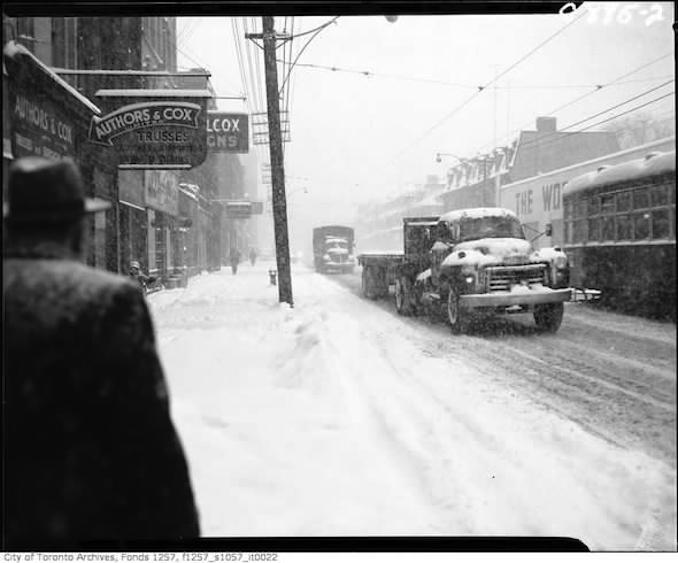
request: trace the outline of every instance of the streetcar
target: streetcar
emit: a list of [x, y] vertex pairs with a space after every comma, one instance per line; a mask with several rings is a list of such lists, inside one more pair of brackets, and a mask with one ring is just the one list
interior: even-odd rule
[[564, 248], [570, 260], [571, 286], [597, 289], [601, 291], [600, 305], [612, 310], [651, 318], [676, 320], [676, 226], [675, 203], [676, 154], [674, 150], [667, 152], [652, 152], [641, 158], [610, 166], [604, 166], [569, 180], [563, 190]]

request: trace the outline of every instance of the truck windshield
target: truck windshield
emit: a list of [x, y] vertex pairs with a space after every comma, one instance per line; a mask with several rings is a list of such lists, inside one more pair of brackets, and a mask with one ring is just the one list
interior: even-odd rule
[[524, 239], [525, 237], [521, 224], [515, 217], [505, 216], [488, 216], [484, 217], [463, 219], [460, 225], [460, 241], [474, 240], [482, 238], [515, 238]]
[[331, 239], [326, 241], [326, 248], [329, 250], [348, 250], [348, 243], [346, 240], [336, 239]]

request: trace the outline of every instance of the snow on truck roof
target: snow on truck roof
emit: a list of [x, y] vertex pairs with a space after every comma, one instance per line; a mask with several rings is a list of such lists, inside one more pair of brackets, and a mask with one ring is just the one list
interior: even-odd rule
[[505, 208], [493, 207], [484, 207], [482, 208], [474, 208], [453, 210], [442, 215], [439, 220], [443, 221], [450, 222], [462, 219], [477, 219], [487, 217], [500, 217], [504, 216], [511, 217], [516, 217], [515, 213]]
[[636, 159], [612, 166], [602, 166], [596, 170], [576, 177], [568, 181], [563, 192], [563, 196], [614, 183], [636, 180], [642, 178], [655, 176], [666, 173], [675, 172], [675, 159], [676, 155], [675, 150], [667, 152], [651, 152], [643, 158]]

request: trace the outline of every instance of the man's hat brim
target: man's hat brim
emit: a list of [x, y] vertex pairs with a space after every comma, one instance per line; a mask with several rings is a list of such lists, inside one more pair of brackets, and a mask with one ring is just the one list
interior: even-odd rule
[[55, 220], [72, 218], [83, 215], [104, 211], [112, 207], [112, 203], [104, 199], [103, 198], [85, 198], [84, 203], [84, 210], [76, 212], [65, 212], [62, 210], [52, 210], [48, 209], [43, 211], [31, 210], [30, 214], [13, 215], [7, 202], [3, 202], [3, 218], [18, 221], [37, 221], [49, 219]]

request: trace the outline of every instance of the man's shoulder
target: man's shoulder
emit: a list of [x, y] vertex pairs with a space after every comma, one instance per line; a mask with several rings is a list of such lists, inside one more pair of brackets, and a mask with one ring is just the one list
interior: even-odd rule
[[4, 262], [5, 273], [12, 277], [31, 278], [35, 280], [40, 280], [44, 283], [62, 286], [72, 286], [83, 289], [83, 293], [94, 291], [110, 292], [138, 290], [137, 284], [118, 274], [89, 266], [80, 262], [69, 260], [9, 260]]

